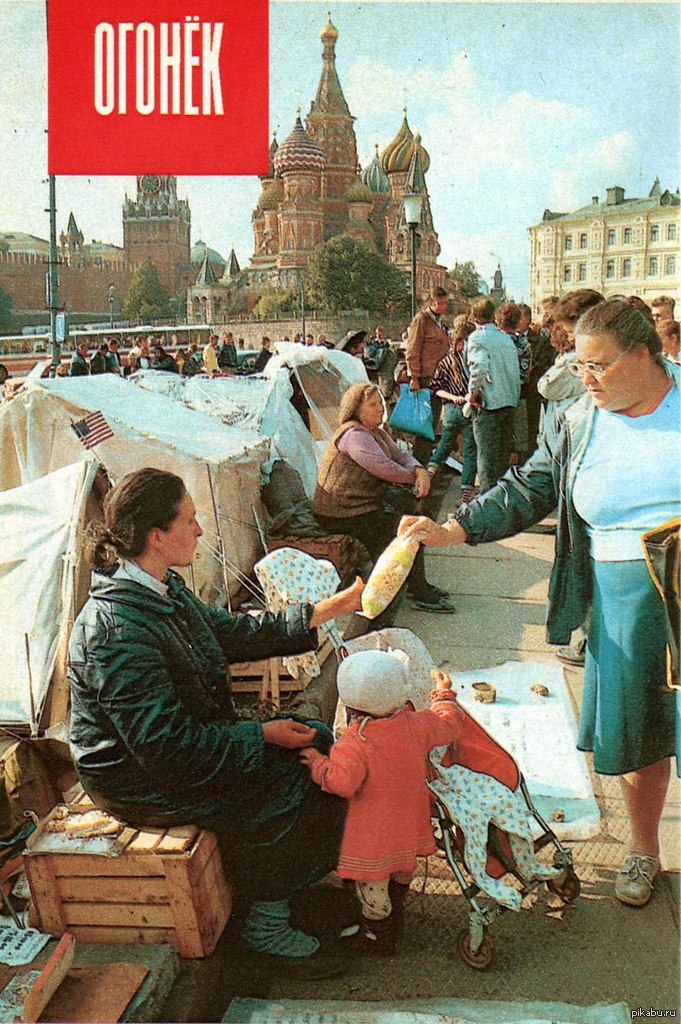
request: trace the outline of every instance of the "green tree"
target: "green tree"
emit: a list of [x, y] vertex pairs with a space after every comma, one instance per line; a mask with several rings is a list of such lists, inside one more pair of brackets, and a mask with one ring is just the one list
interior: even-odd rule
[[308, 306], [333, 314], [346, 309], [359, 309], [378, 313], [403, 311], [407, 308], [409, 295], [407, 275], [365, 244], [346, 236], [337, 236], [317, 248], [311, 253], [306, 270], [306, 298]]
[[483, 283], [482, 279], [478, 273], [472, 260], [469, 260], [462, 263], [456, 263], [450, 274], [452, 281], [463, 299], [473, 299], [484, 293]]
[[253, 309], [254, 316], [263, 317], [278, 317], [282, 314], [298, 312], [300, 307], [300, 297], [298, 292], [282, 290], [278, 291], [271, 290], [262, 294]]
[[0, 325], [4, 325], [11, 321], [12, 317], [12, 310], [13, 300], [10, 294], [0, 285]]
[[168, 290], [161, 284], [156, 267], [149, 258], [135, 269], [128, 292], [123, 303], [123, 315], [130, 320], [142, 320], [166, 318], [172, 315], [172, 308]]

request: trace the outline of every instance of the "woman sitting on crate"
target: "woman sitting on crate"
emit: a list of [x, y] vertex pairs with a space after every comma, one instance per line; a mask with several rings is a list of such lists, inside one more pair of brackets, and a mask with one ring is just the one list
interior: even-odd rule
[[[395, 536], [401, 512], [414, 510], [417, 499], [426, 498], [430, 489], [430, 475], [412, 456], [399, 448], [381, 425], [385, 417], [385, 405], [379, 388], [375, 384], [360, 382], [349, 387], [341, 400], [339, 412], [339, 426], [329, 442], [320, 467], [313, 507], [317, 520], [329, 534], [346, 534], [356, 538], [365, 546], [374, 562]], [[446, 593], [426, 581], [423, 553], [420, 548], [407, 584], [417, 608], [427, 611], [451, 612], [455, 610]], [[398, 496], [402, 504], [401, 508], [388, 509], [388, 501]], [[375, 620], [374, 629], [385, 624]]]
[[253, 900], [242, 935], [245, 945], [285, 973], [313, 977], [339, 972], [340, 963], [320, 952], [318, 940], [289, 926], [289, 896], [335, 868], [344, 824], [345, 803], [313, 786], [296, 752], [312, 743], [325, 749], [332, 736], [322, 724], [285, 719], [264, 722], [239, 720], [231, 696], [229, 664], [274, 656], [299, 654], [317, 648], [316, 626], [359, 607], [362, 581], [315, 606], [301, 604], [276, 614], [232, 614], [205, 606], [170, 567], [191, 565], [202, 530], [196, 521], [194, 504], [180, 477], [149, 467], [126, 476], [104, 499], [104, 521], [91, 531], [89, 558], [95, 570], [89, 599], [74, 624], [70, 646], [69, 671], [72, 704], [70, 738], [72, 755], [83, 787], [98, 806], [137, 827], [193, 823], [216, 832], [229, 870], [241, 893]]
[[555, 558], [549, 589], [547, 632], [550, 643], [567, 644], [572, 631], [590, 618], [578, 748], [593, 752], [596, 773], [619, 776], [632, 835], [630, 851], [615, 881], [615, 896], [626, 905], [641, 906], [649, 901], [659, 867], [658, 830], [670, 775], [670, 756], [674, 751], [674, 692], [666, 689], [666, 621], [664, 605], [648, 574], [641, 535], [679, 515], [681, 504], [679, 479], [680, 371], [661, 356], [661, 343], [644, 314], [622, 300], [611, 299], [589, 308], [575, 324], [576, 358], [571, 370], [584, 381], [587, 393], [561, 413], [560, 431], [554, 436], [544, 435], [537, 451], [522, 468], [510, 470], [491, 490], [457, 512], [454, 521], [442, 527], [423, 517], [403, 521], [399, 533], [423, 537], [426, 546], [488, 542], [514, 535], [559, 508]]

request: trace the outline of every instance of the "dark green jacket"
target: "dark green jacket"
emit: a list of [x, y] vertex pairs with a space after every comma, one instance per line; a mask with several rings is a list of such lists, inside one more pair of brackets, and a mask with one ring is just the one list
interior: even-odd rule
[[[467, 543], [474, 544], [498, 540], [518, 533], [538, 522], [557, 507], [557, 526], [554, 563], [549, 584], [547, 615], [547, 640], [553, 644], [568, 644], [572, 632], [587, 621], [592, 595], [592, 579], [589, 542], [585, 523], [577, 513], [572, 498], [575, 478], [586, 449], [593, 425], [595, 407], [590, 396], [586, 394], [561, 414], [562, 426], [554, 443], [542, 436], [538, 449], [523, 467], [510, 469], [494, 488], [457, 512], [456, 517], [467, 533]], [[670, 363], [665, 369], [678, 389], [680, 384], [681, 368]]]
[[293, 606], [284, 613], [235, 614], [208, 608], [190, 592], [178, 574], [170, 573], [167, 599], [132, 581], [94, 575], [89, 599], [74, 624], [70, 646], [69, 671], [72, 700], [70, 735], [71, 751], [82, 783], [100, 804], [133, 822], [152, 824], [175, 820], [201, 820], [226, 813], [235, 824], [251, 822], [255, 825], [291, 811], [302, 801], [309, 775], [300, 765], [294, 752], [265, 743], [259, 722], [237, 720], [231, 696], [228, 663], [301, 653], [316, 648], [317, 632], [307, 628], [311, 613], [310, 605]]

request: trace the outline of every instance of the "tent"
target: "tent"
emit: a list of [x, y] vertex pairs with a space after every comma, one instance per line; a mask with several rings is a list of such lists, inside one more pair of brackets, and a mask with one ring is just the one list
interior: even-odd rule
[[94, 513], [92, 489], [98, 467], [97, 461], [90, 457], [78, 463], [66, 466], [26, 484], [0, 493], [0, 621], [3, 639], [3, 684], [0, 693], [0, 723], [16, 725], [28, 725], [34, 733], [47, 701], [50, 682], [54, 677], [60, 684], [51, 695], [53, 721], [65, 720], [66, 709], [65, 653], [73, 618], [85, 598], [89, 577], [80, 558], [82, 535], [85, 522]]
[[271, 443], [270, 454], [272, 458], [279, 457], [295, 468], [300, 476], [307, 496], [312, 498], [316, 484], [317, 468], [315, 444], [303, 421], [290, 402], [293, 393], [288, 370], [282, 369], [271, 377], [259, 376], [235, 376], [213, 377], [199, 375], [189, 378], [153, 370], [138, 371], [129, 379], [141, 388], [168, 397], [202, 413], [217, 417], [227, 425], [257, 432], [269, 438]]
[[92, 411], [101, 411], [115, 436], [97, 445], [96, 453], [113, 484], [135, 469], [150, 465], [181, 475], [197, 506], [198, 519], [204, 531], [195, 562], [188, 575], [194, 590], [209, 604], [224, 604], [240, 587], [240, 577], [249, 573], [263, 549], [257, 521], [263, 511], [260, 502], [260, 464], [269, 458], [270, 442], [254, 430], [226, 426], [214, 417], [187, 408], [164, 396], [142, 391], [114, 375], [34, 381], [0, 407], [0, 444], [4, 455], [0, 467], [0, 492], [37, 480], [64, 466], [89, 460], [90, 456], [70, 426]]
[[299, 344], [276, 342], [276, 355], [271, 358], [265, 368], [264, 375], [273, 378], [284, 369], [292, 374], [309, 409], [309, 423], [311, 432], [316, 441], [326, 442], [319, 446], [322, 450], [338, 426], [338, 410], [342, 396], [351, 385], [358, 382], [368, 382], [368, 377], [362, 360], [345, 353], [320, 346], [304, 346]]

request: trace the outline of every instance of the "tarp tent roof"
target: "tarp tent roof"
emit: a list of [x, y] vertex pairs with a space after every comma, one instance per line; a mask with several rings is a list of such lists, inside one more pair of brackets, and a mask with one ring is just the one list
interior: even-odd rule
[[0, 492], [0, 629], [3, 639], [3, 668], [0, 692], [0, 723], [38, 725], [60, 650], [63, 656], [75, 606], [79, 537], [85, 518], [88, 499], [97, 469], [97, 461], [91, 458], [75, 465], [69, 465], [20, 487]]
[[327, 442], [338, 427], [338, 413], [341, 397], [351, 385], [358, 382], [369, 382], [362, 360], [343, 352], [327, 349], [321, 346], [304, 346], [299, 344], [276, 342], [276, 353], [265, 366], [264, 375], [273, 378], [284, 368], [294, 372], [310, 410], [310, 429], [315, 440]]
[[248, 430], [254, 430], [271, 439], [271, 457], [278, 456], [296, 469], [300, 476], [307, 495], [312, 498], [316, 486], [317, 466], [315, 445], [310, 433], [290, 401], [293, 392], [287, 369], [283, 369], [271, 376], [236, 376], [214, 377], [199, 375], [189, 378], [153, 370], [142, 370], [133, 375], [130, 380], [142, 388], [168, 397], [205, 414], [218, 417], [224, 424]]
[[190, 578], [198, 594], [209, 603], [223, 603], [227, 593], [234, 595], [240, 586], [235, 574], [247, 574], [263, 552], [253, 510], [260, 514], [260, 464], [269, 457], [269, 441], [255, 431], [230, 428], [215, 418], [187, 408], [163, 396], [144, 392], [111, 374], [92, 377], [46, 380], [29, 384], [10, 401], [0, 406], [0, 444], [3, 456], [0, 466], [0, 491], [34, 480], [64, 466], [89, 458], [70, 426], [91, 411], [101, 411], [115, 435], [97, 446], [97, 453], [113, 483], [135, 469], [150, 465], [181, 475], [197, 506], [198, 519], [204, 531]]

